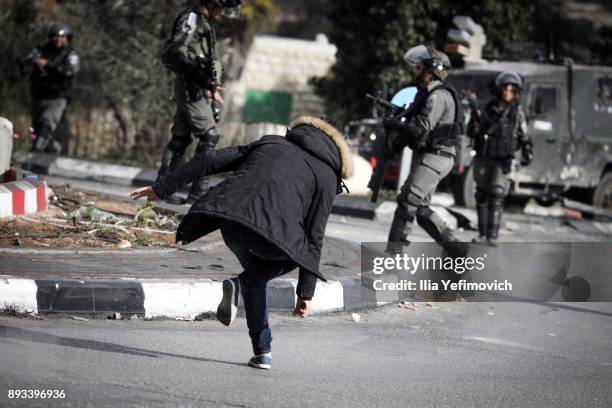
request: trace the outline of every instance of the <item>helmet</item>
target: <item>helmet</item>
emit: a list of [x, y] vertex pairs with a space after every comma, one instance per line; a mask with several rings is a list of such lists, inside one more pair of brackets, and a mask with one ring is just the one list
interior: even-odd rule
[[519, 90], [523, 90], [523, 81], [519, 74], [515, 72], [510, 71], [506, 71], [499, 74], [495, 79], [495, 87], [498, 88], [504, 85], [509, 84], [515, 85]]
[[68, 25], [60, 21], [56, 21], [49, 26], [47, 30], [47, 35], [49, 39], [55, 36], [66, 36], [71, 42], [74, 35], [72, 31]]
[[408, 50], [404, 55], [404, 59], [409, 65], [413, 66], [419, 63], [423, 63], [427, 69], [431, 71], [436, 78], [443, 80], [448, 76], [448, 71], [452, 68], [449, 57], [445, 53], [423, 45], [419, 45]]
[[228, 17], [232, 17], [230, 18], [236, 17], [240, 14], [241, 0], [200, 0], [201, 4], [205, 5], [211, 3], [221, 8], [225, 9], [224, 14]]

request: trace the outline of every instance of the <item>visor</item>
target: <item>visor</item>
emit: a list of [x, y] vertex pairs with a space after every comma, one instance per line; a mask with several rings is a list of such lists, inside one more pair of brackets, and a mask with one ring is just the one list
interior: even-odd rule
[[418, 63], [428, 59], [430, 59], [434, 56], [431, 53], [430, 49], [423, 45], [418, 46], [414, 47], [407, 51], [404, 56], [404, 60], [411, 66], [417, 65]]
[[224, 16], [230, 18], [238, 18], [240, 15], [241, 6], [239, 5], [237, 6], [224, 8]]

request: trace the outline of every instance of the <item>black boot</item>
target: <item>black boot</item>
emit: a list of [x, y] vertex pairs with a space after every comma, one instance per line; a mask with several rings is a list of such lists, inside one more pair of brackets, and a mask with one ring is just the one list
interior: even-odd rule
[[448, 253], [451, 258], [461, 258], [467, 256], [469, 249], [467, 244], [458, 240], [451, 229], [447, 228], [440, 234], [440, 238], [437, 241]]
[[487, 238], [490, 246], [497, 246], [498, 235], [503, 211], [504, 201], [504, 191], [502, 187], [494, 186], [491, 192], [491, 199], [489, 205], [489, 223], [487, 227]]
[[[162, 158], [162, 162], [157, 175], [156, 181], [159, 181], [168, 174], [175, 170], [181, 163], [184, 153], [172, 151], [169, 146], [165, 148]], [[185, 204], [186, 200], [174, 194], [164, 200], [170, 204], [179, 205]]]
[[[212, 128], [202, 135], [195, 135], [199, 140], [198, 147], [197, 145], [194, 157], [203, 157], [211, 153], [214, 149], [221, 136], [217, 133], [216, 128]], [[208, 188], [209, 180], [207, 175], [203, 174], [195, 180], [192, 184], [187, 200], [188, 203], [192, 204], [205, 194]]]
[[478, 223], [478, 230], [479, 234], [478, 238], [474, 238], [471, 242], [480, 243], [487, 243], [487, 235], [488, 231], [487, 227], [489, 214], [488, 207], [488, 203], [483, 204], [477, 204], [476, 211], [477, 209]]
[[403, 247], [410, 244], [408, 237], [412, 228], [412, 224], [414, 220], [414, 216], [411, 216], [408, 210], [403, 207], [398, 205], [398, 207], [395, 212], [393, 220], [389, 232], [386, 252], [392, 254], [401, 253]]

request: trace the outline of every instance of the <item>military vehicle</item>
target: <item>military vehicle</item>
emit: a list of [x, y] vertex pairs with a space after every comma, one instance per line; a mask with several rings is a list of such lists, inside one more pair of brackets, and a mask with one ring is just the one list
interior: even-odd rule
[[[612, 67], [578, 65], [567, 61], [562, 65], [521, 62], [497, 62], [485, 63], [451, 71], [448, 81], [461, 92], [474, 91], [483, 107], [491, 98], [489, 87], [496, 75], [504, 71], [516, 71], [524, 78], [525, 86], [521, 98], [528, 124], [528, 131], [534, 142], [534, 160], [528, 167], [515, 167], [511, 173], [512, 183], [511, 195], [537, 197], [542, 202], [549, 202], [568, 193], [580, 193], [583, 201], [612, 211]], [[451, 182], [456, 203], [474, 207], [474, 183], [470, 164], [474, 155], [469, 138], [462, 136], [454, 173]], [[466, 119], [470, 113], [465, 102]]]

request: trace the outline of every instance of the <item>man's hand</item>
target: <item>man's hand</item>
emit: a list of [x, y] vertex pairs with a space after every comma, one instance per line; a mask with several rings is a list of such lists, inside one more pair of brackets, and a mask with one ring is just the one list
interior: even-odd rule
[[130, 193], [130, 197], [135, 200], [144, 197], [151, 201], [159, 200], [155, 192], [151, 186], [146, 187], [140, 188], [135, 190]]
[[48, 63], [48, 59], [42, 58], [38, 57], [40, 58], [38, 58], [34, 60], [34, 64], [41, 68], [47, 65]]
[[305, 317], [310, 313], [311, 309], [311, 300], [306, 300], [298, 298], [296, 301], [296, 305], [294, 310], [293, 313], [294, 316], [298, 316], [303, 318]]
[[[222, 104], [224, 104], [224, 99], [221, 92], [225, 89], [221, 86], [218, 86], [215, 93], [214, 99]], [[211, 91], [209, 89], [207, 92], [207, 97], [210, 98], [212, 97]]]

